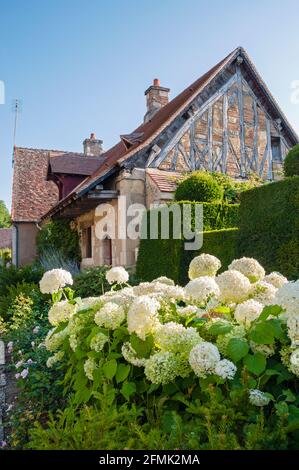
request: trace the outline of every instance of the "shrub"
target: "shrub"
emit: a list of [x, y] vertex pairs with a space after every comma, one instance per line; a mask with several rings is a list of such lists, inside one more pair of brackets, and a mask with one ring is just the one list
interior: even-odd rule
[[36, 242], [39, 256], [42, 256], [46, 253], [52, 252], [54, 247], [56, 252], [59, 252], [61, 259], [79, 262], [81, 259], [79, 240], [79, 236], [76, 228], [72, 227], [69, 221], [61, 220], [52, 221], [44, 225], [38, 233]]
[[284, 173], [286, 177], [297, 176], [299, 175], [299, 144], [297, 144], [289, 151], [284, 161]]
[[82, 297], [97, 296], [103, 294], [110, 287], [105, 277], [105, 274], [108, 268], [108, 267], [103, 266], [101, 267], [90, 268], [82, 270], [79, 274], [75, 276], [74, 281], [73, 288], [77, 296]]
[[211, 173], [221, 187], [223, 188], [224, 192], [223, 196], [223, 200], [230, 204], [240, 203], [240, 196], [242, 192], [246, 191], [255, 187], [259, 186], [265, 182], [262, 179], [255, 175], [249, 176], [249, 178], [244, 180], [239, 180], [237, 181], [233, 178], [226, 174], [215, 172], [216, 173]]
[[5, 296], [8, 291], [8, 288], [12, 286], [23, 283], [32, 283], [37, 284], [41, 278], [44, 272], [41, 266], [34, 265], [30, 266], [26, 266], [18, 268], [13, 265], [8, 267], [0, 266], [0, 297]]
[[[161, 239], [160, 233], [162, 228], [160, 227], [158, 239], [151, 239], [149, 235], [150, 223], [150, 217], [148, 211], [147, 224], [147, 238], [141, 239], [139, 249], [136, 270], [137, 279], [149, 281], [162, 275], [169, 276], [177, 282], [184, 282], [186, 279], [186, 266], [194, 255], [194, 251], [185, 251], [182, 239], [173, 239], [172, 218], [170, 216], [170, 234], [169, 239]], [[204, 231], [208, 231], [233, 227], [237, 227], [239, 223], [239, 205], [211, 203], [203, 203], [203, 227]], [[218, 242], [220, 243], [219, 249], [216, 250], [216, 254], [224, 264], [226, 259], [230, 260], [232, 245], [235, 240], [234, 232], [229, 232], [226, 238], [222, 240], [216, 237], [214, 246], [208, 246], [205, 251], [211, 250], [212, 255]], [[195, 224], [195, 208], [197, 203], [187, 201], [183, 201], [179, 204], [191, 204], [191, 229], [194, 230]], [[204, 232], [204, 243], [214, 236], [212, 233], [206, 237]], [[225, 241], [229, 243], [228, 248], [226, 250]], [[143, 231], [145, 228], [145, 221], [143, 221]], [[160, 208], [163, 214], [164, 208]]]
[[222, 200], [223, 194], [223, 190], [216, 180], [212, 175], [206, 172], [198, 171], [194, 172], [179, 183], [175, 193], [175, 199], [178, 201], [183, 201], [185, 200], [203, 202], [214, 202]]
[[240, 215], [240, 228], [237, 251], [239, 255], [251, 256], [259, 260], [269, 272], [274, 271], [280, 271], [289, 278], [298, 278], [299, 274], [299, 247], [298, 240], [299, 218], [299, 175], [259, 187], [243, 193], [241, 196]]
[[[46, 430], [38, 426], [31, 432], [32, 440], [29, 449], [82, 448], [81, 439], [93, 449], [97, 445], [104, 448], [155, 448], [157, 442], [162, 448], [199, 449], [295, 449], [299, 430], [299, 401], [297, 386], [299, 349], [296, 340], [298, 332], [296, 322], [286, 322], [280, 314], [285, 312], [290, 316], [299, 297], [299, 284], [285, 284], [274, 298], [256, 302], [261, 290], [253, 290], [254, 286], [241, 272], [229, 271], [229, 275], [241, 282], [243, 286], [223, 284], [224, 275], [198, 278], [191, 282], [203, 282], [212, 289], [207, 296], [199, 289], [190, 298], [190, 290], [167, 284], [155, 283], [137, 286], [131, 289], [122, 288], [100, 297], [91, 305], [89, 299], [78, 301], [76, 312], [72, 299], [70, 318], [65, 317], [65, 303], [56, 303], [54, 309], [63, 314], [55, 319], [55, 328], [44, 342], [53, 355], [51, 363], [55, 371], [64, 369], [64, 395], [69, 397], [68, 409], [51, 419]], [[222, 290], [238, 304], [222, 302]], [[127, 433], [117, 423], [117, 415], [122, 413]], [[97, 422], [102, 422], [103, 432], [97, 437]], [[257, 263], [252, 260], [246, 268], [255, 270]], [[88, 431], [84, 437], [82, 427]], [[111, 416], [106, 414], [110, 406]], [[72, 440], [72, 431], [77, 438]], [[112, 309], [111, 302], [117, 302]]]
[[0, 249], [0, 267], [6, 267], [11, 261], [12, 256], [10, 255], [12, 254], [10, 249], [8, 248], [4, 249]]

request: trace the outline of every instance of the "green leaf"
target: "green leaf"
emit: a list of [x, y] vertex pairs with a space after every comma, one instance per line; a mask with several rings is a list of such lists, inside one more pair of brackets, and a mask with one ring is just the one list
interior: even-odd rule
[[136, 352], [138, 357], [141, 358], [145, 358], [149, 356], [153, 347], [154, 341], [153, 342], [153, 337], [151, 336], [146, 337], [146, 340], [144, 341], [137, 336], [137, 335], [133, 333], [130, 338], [131, 344], [133, 348]]
[[249, 334], [249, 338], [254, 342], [257, 344], [273, 344], [275, 340], [273, 329], [272, 330], [267, 321], [262, 321], [264, 322], [257, 323], [251, 330]]
[[127, 382], [122, 385], [121, 392], [123, 396], [124, 396], [126, 400], [129, 400], [132, 394], [133, 395], [136, 391], [136, 386], [134, 382]]
[[259, 317], [259, 320], [266, 320], [270, 315], [274, 316], [278, 316], [283, 310], [282, 307], [281, 307], [277, 305], [272, 305], [270, 306], [265, 306], [262, 312]]
[[241, 359], [248, 354], [249, 348], [247, 341], [243, 339], [239, 338], [232, 338], [229, 342], [227, 346], [227, 353], [230, 358], [235, 362], [237, 362]]
[[266, 366], [266, 359], [264, 355], [260, 353], [257, 353], [253, 355], [249, 354], [244, 358], [244, 363], [248, 370], [248, 371], [253, 373], [258, 376], [265, 370]]
[[225, 306], [220, 306], [222, 307], [218, 307], [214, 309], [215, 312], [225, 314], [229, 314], [230, 312], [230, 308]]
[[103, 371], [106, 378], [110, 380], [115, 376], [117, 369], [117, 361], [114, 359], [112, 359], [104, 364], [103, 367]]
[[292, 391], [288, 389], [284, 389], [286, 390], [283, 390], [283, 394], [286, 398], [285, 397], [285, 401], [290, 402], [292, 402], [296, 400], [296, 396], [292, 393]]
[[222, 335], [227, 333], [231, 331], [233, 327], [230, 323], [226, 323], [219, 321], [212, 324], [212, 326], [208, 329], [208, 333], [212, 335]]
[[115, 377], [117, 382], [119, 383], [124, 381], [128, 376], [130, 372], [131, 367], [128, 365], [121, 363], [120, 362], [117, 366], [116, 376]]

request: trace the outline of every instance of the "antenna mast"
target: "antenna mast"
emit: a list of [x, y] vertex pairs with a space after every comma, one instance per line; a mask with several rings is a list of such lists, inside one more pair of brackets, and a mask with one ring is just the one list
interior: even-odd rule
[[17, 130], [18, 118], [19, 114], [21, 111], [21, 101], [18, 99], [14, 99], [12, 105], [12, 110], [14, 114], [14, 121], [13, 140], [13, 148], [12, 163], [12, 167], [14, 164], [14, 156], [16, 141]]

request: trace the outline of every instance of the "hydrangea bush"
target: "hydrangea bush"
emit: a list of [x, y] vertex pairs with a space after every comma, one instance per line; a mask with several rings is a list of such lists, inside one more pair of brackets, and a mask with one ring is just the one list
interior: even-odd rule
[[222, 263], [213, 256], [203, 254], [193, 259], [189, 270], [190, 282], [184, 287], [174, 285], [173, 281], [164, 277], [132, 287], [127, 284], [128, 277], [124, 268], [113, 268], [105, 275], [112, 286], [111, 291], [97, 297], [82, 299], [73, 297], [70, 289], [62, 286], [72, 283], [68, 273], [46, 274], [41, 284], [42, 289], [52, 294], [54, 302], [49, 312], [49, 321], [53, 327], [45, 338], [45, 346], [52, 354], [47, 363], [48, 367], [65, 368], [64, 388], [66, 393], [74, 392], [74, 403], [91, 403], [101, 398], [103, 392], [113, 403], [132, 402], [142, 404], [151, 396], [175, 410], [185, 409], [196, 414], [196, 406], [203, 406], [212, 390], [219, 403], [237, 404], [242, 422], [242, 412], [258, 417], [261, 410], [278, 425], [283, 420], [290, 432], [299, 429], [299, 401], [296, 390], [299, 373], [299, 281], [291, 282], [278, 273], [267, 274], [256, 260], [248, 258], [234, 260], [227, 271], [217, 275]]

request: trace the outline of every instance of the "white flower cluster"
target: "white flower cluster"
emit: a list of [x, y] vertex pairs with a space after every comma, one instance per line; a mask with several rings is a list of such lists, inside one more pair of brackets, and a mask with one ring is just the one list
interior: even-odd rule
[[154, 336], [155, 341], [159, 348], [163, 350], [188, 355], [191, 350], [194, 346], [202, 341], [196, 329], [191, 327], [187, 328], [180, 324], [175, 322], [170, 322], [158, 326]]
[[124, 321], [126, 316], [123, 307], [112, 302], [107, 302], [95, 315], [94, 319], [95, 323], [99, 326], [104, 326], [105, 328], [114, 330], [120, 326]]
[[77, 311], [77, 307], [75, 304], [71, 304], [66, 300], [59, 302], [53, 304], [48, 313], [48, 318], [51, 325], [55, 326], [59, 325], [59, 323], [68, 321], [76, 312]]
[[249, 392], [249, 402], [253, 405], [260, 407], [262, 407], [268, 405], [270, 401], [270, 398], [263, 392], [257, 389], [250, 389]]
[[102, 351], [102, 350], [107, 342], [109, 341], [107, 335], [106, 335], [103, 333], [99, 332], [92, 338], [90, 344], [90, 348], [95, 351], [98, 352]]
[[215, 280], [211, 277], [206, 276], [202, 276], [192, 280], [186, 285], [185, 290], [187, 299], [194, 302], [198, 305], [204, 305], [213, 297], [219, 298], [220, 294], [220, 290]]
[[92, 381], [94, 380], [94, 372], [96, 369], [97, 368], [95, 360], [92, 358], [88, 358], [84, 363], [84, 371], [88, 379]]
[[136, 352], [133, 348], [131, 344], [132, 343], [126, 342], [122, 345], [122, 354], [125, 360], [133, 365], [137, 367], [141, 367], [146, 365], [146, 359], [140, 358], [138, 358]]
[[206, 378], [208, 374], [211, 374], [215, 372], [215, 368], [217, 364], [220, 360], [220, 354], [218, 348], [214, 344], [207, 342], [203, 341], [194, 347], [191, 351], [189, 357], [189, 362], [191, 367], [195, 373], [199, 377]]
[[225, 380], [232, 380], [237, 372], [237, 368], [234, 363], [226, 359], [222, 359], [216, 364], [215, 369], [215, 374], [219, 376], [221, 378]]
[[274, 303], [275, 296], [277, 289], [271, 284], [264, 281], [259, 281], [253, 285], [253, 292], [252, 294], [254, 299], [264, 305], [270, 305]]
[[212, 255], [206, 254], [201, 254], [201, 255], [194, 257], [191, 262], [189, 266], [189, 272], [188, 270], [189, 279], [192, 280], [202, 276], [215, 276], [218, 271], [221, 267], [221, 263], [219, 259]]
[[298, 314], [299, 312], [299, 279], [295, 282], [290, 282], [286, 283], [281, 287], [277, 291], [273, 303], [277, 304], [286, 310], [287, 315]]
[[155, 384], [165, 384], [173, 382], [177, 376], [185, 377], [189, 375], [190, 371], [188, 364], [184, 361], [177, 354], [167, 351], [161, 351], [154, 354], [146, 361], [144, 371], [145, 375], [149, 381]]
[[292, 344], [290, 345], [293, 347], [298, 347], [299, 345], [299, 312], [296, 314], [292, 314], [287, 316], [288, 335], [291, 340]]
[[281, 274], [277, 272], [272, 272], [264, 277], [263, 281], [268, 282], [266, 283], [271, 284], [277, 289], [278, 289], [288, 282], [287, 278], [285, 277]]
[[73, 285], [73, 280], [71, 275], [69, 272], [62, 269], [55, 269], [45, 272], [40, 282], [40, 291], [45, 294], [50, 294], [57, 293], [59, 290], [67, 285]]
[[245, 327], [249, 327], [251, 325], [252, 321], [256, 320], [260, 315], [263, 309], [264, 308], [262, 304], [252, 299], [251, 299], [237, 305], [236, 310], [235, 308], [234, 316], [236, 320], [239, 324], [243, 324]]
[[52, 356], [48, 358], [46, 364], [48, 368], [52, 368], [56, 363], [62, 360], [65, 354], [64, 351], [58, 351]]
[[233, 270], [241, 272], [245, 276], [249, 279], [249, 281], [253, 283], [263, 279], [265, 275], [264, 269], [255, 259], [251, 258], [244, 257], [239, 259], [234, 260], [229, 266], [229, 270]]
[[106, 274], [106, 279], [110, 285], [115, 283], [118, 284], [123, 284], [127, 283], [129, 279], [129, 274], [123, 267], [119, 266], [118, 267], [114, 267], [107, 271]]
[[128, 312], [127, 317], [128, 329], [130, 333], [136, 333], [141, 339], [145, 340], [146, 335], [153, 333], [159, 324], [158, 314], [158, 310], [160, 305], [158, 301], [148, 296], [140, 296], [135, 299], [132, 304]]
[[48, 333], [44, 341], [45, 346], [48, 351], [53, 352], [57, 350], [68, 336], [69, 332], [68, 331], [68, 327], [67, 327], [62, 330], [56, 333], [56, 328], [51, 329]]
[[236, 303], [240, 303], [248, 298], [251, 292], [252, 286], [248, 278], [239, 271], [231, 269], [217, 276], [216, 281], [220, 290], [220, 294], [219, 299], [224, 303], [229, 303], [227, 304]]
[[298, 378], [299, 376], [299, 348], [296, 348], [291, 354], [289, 359], [290, 365], [290, 369]]

